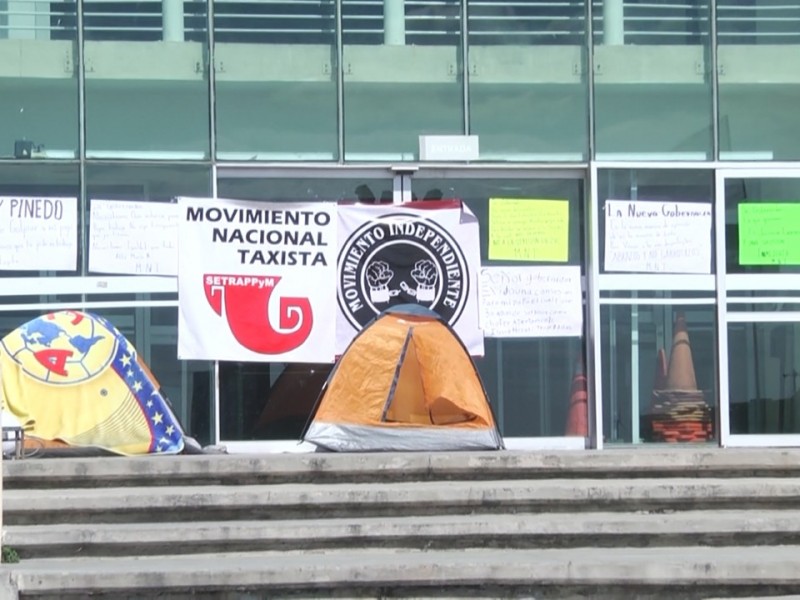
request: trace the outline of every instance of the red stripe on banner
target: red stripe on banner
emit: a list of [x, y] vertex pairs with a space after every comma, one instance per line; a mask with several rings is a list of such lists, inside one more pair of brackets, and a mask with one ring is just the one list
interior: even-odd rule
[[454, 208], [462, 208], [462, 201], [458, 199], [443, 199], [439, 200], [424, 200], [405, 203], [398, 205], [407, 208], [431, 210]]

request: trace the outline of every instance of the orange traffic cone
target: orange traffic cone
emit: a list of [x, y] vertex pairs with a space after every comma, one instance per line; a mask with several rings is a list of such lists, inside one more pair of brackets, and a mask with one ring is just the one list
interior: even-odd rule
[[674, 325], [672, 347], [665, 379], [653, 392], [653, 401], [652, 432], [655, 441], [674, 442], [701, 442], [713, 438], [713, 425], [711, 421], [710, 409], [705, 400], [703, 392], [698, 390], [685, 315], [678, 312]]
[[666, 383], [662, 389], [673, 390], [696, 391], [697, 387], [692, 354], [685, 317], [684, 313], [678, 313], [674, 324], [673, 341], [670, 357]]
[[581, 436], [586, 437], [589, 435], [588, 426], [588, 393], [587, 380], [582, 360], [579, 360], [576, 364], [571, 386], [570, 399], [565, 435], [568, 436]]

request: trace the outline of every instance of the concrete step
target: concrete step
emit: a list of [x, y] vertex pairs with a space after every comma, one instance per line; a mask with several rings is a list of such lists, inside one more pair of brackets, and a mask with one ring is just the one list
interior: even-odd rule
[[780, 546], [760, 548], [744, 547], [576, 548], [572, 549], [498, 550], [489, 549], [430, 551], [365, 549], [310, 552], [217, 553], [197, 555], [172, 555], [141, 558], [101, 558], [35, 559], [0, 568], [1, 598], [39, 598], [60, 599], [90, 596], [94, 599], [197, 598], [333, 598], [342, 596], [379, 598], [416, 596], [552, 598], [587, 597], [595, 600], [636, 598], [685, 599], [797, 594], [800, 589], [800, 546]]
[[114, 486], [239, 485], [282, 483], [324, 483], [452, 480], [579, 478], [702, 477], [800, 477], [800, 449], [723, 449], [701, 446], [672, 446], [668, 448], [611, 449], [600, 451], [575, 451], [423, 453], [325, 454], [217, 455], [84, 458], [33, 459], [3, 462], [5, 489]]
[[691, 511], [668, 513], [591, 513], [569, 514], [461, 515], [396, 518], [370, 518], [268, 521], [198, 522], [123, 524], [73, 524], [10, 526], [5, 528], [3, 543], [15, 549], [22, 558], [101, 556], [142, 556], [215, 552], [318, 550], [322, 549], [395, 548], [417, 549], [500, 548], [508, 549], [586, 547], [729, 546], [800, 545], [800, 510], [758, 511], [724, 510], [720, 511]]
[[505, 514], [509, 513], [717, 509], [790, 509], [800, 506], [800, 482], [790, 478], [742, 478], [720, 479], [674, 478], [642, 479], [631, 480], [597, 479], [562, 479], [465, 482], [457, 485], [446, 481], [355, 484], [282, 484], [278, 485], [86, 488], [51, 490], [7, 490], [3, 496], [4, 524], [9, 525], [70, 523], [101, 523], [239, 520], [265, 520], [461, 514]]

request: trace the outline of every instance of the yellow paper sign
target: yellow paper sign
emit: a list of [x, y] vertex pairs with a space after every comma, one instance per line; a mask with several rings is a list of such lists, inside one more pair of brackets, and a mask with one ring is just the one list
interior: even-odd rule
[[495, 260], [561, 262], [568, 262], [569, 218], [569, 205], [568, 200], [512, 199], [493, 198], [489, 199], [489, 238], [488, 259]]

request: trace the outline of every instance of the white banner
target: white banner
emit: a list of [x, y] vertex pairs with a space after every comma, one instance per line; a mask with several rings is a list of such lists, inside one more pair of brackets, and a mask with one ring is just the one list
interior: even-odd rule
[[340, 251], [338, 260], [337, 291], [339, 309], [337, 325], [337, 354], [343, 353], [357, 332], [384, 310], [396, 304], [418, 304], [437, 312], [454, 330], [472, 355], [481, 357], [484, 351], [478, 316], [478, 274], [480, 266], [479, 224], [473, 213], [459, 201], [428, 201], [402, 205], [351, 205], [338, 207]]
[[486, 267], [481, 270], [481, 325], [487, 337], [581, 337], [583, 328], [583, 309], [580, 267], [576, 266]]
[[336, 207], [334, 203], [274, 203], [231, 200], [179, 198], [179, 313], [178, 358], [262, 362], [332, 362], [334, 358], [336, 311], [334, 296], [336, 277]]
[[176, 276], [178, 267], [178, 207], [175, 203], [92, 200], [90, 207], [89, 271], [95, 273]]
[[605, 204], [605, 270], [610, 272], [673, 273], [711, 274], [711, 250], [712, 204], [706, 203], [607, 200]]
[[7, 197], [0, 197], [0, 270], [61, 271], [75, 271], [77, 267], [77, 257], [78, 221], [77, 198]]

